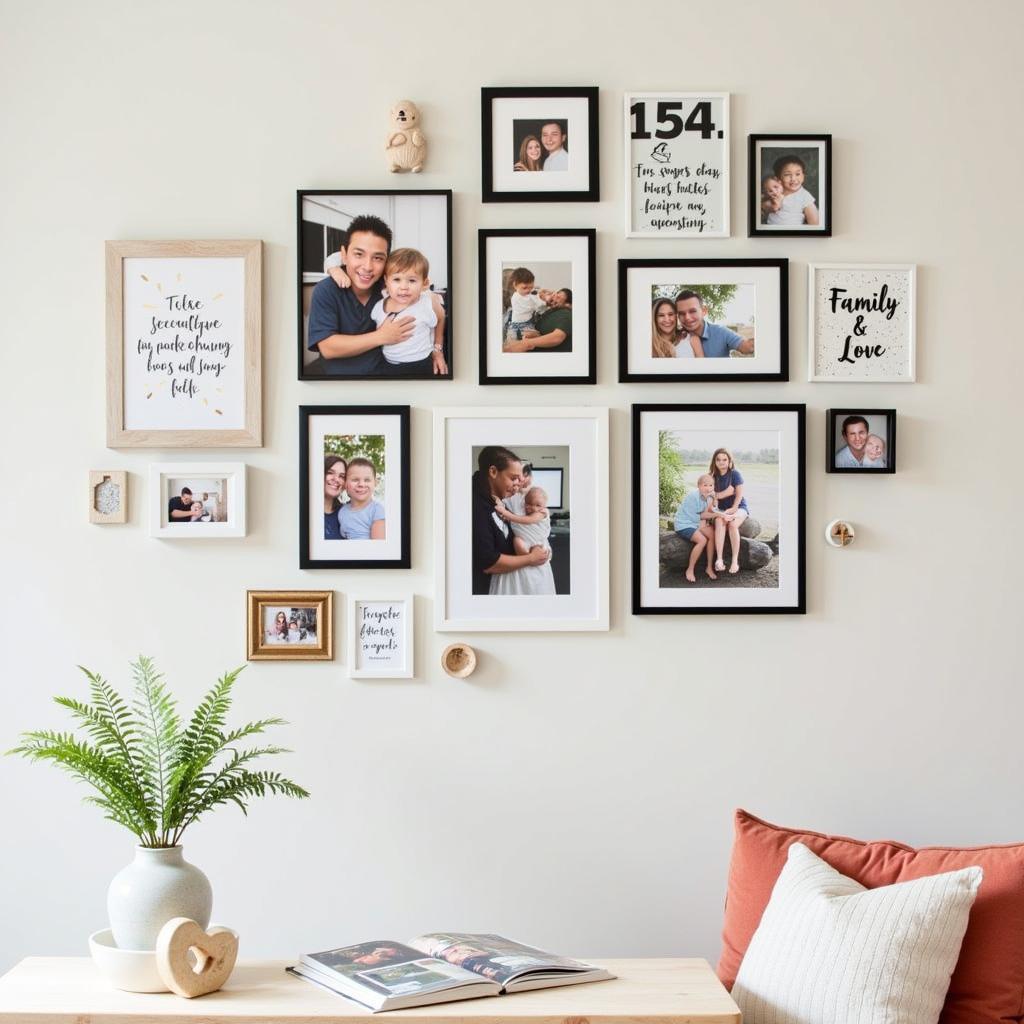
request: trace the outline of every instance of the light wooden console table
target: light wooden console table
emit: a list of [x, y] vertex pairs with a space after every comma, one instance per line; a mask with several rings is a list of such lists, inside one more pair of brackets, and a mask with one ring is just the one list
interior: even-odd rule
[[188, 1001], [170, 994], [133, 994], [112, 989], [88, 958], [28, 957], [0, 979], [0, 1023], [5, 1024], [216, 1024], [220, 1021], [253, 1024], [379, 1024], [389, 1021], [465, 1024], [740, 1024], [740, 1012], [704, 959], [627, 959], [599, 961], [618, 977], [614, 980], [449, 1003], [374, 1015], [356, 1004], [284, 973], [289, 961], [239, 962], [224, 990]]

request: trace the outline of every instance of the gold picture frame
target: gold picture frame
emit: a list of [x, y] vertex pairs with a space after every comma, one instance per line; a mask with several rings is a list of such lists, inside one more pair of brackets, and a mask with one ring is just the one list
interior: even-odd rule
[[107, 447], [215, 448], [262, 447], [261, 292], [262, 241], [254, 240], [116, 241], [106, 241], [106, 395]]
[[[248, 590], [247, 595], [247, 661], [333, 660], [333, 591], [261, 591]], [[285, 613], [285, 631], [281, 633], [279, 626], [281, 613]], [[315, 611], [310, 629], [310, 616], [304, 613], [311, 609]]]

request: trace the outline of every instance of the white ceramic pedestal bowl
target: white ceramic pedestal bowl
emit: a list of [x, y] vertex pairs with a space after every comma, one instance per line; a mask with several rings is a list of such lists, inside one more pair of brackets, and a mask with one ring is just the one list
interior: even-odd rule
[[151, 993], [170, 991], [161, 978], [157, 966], [155, 950], [123, 950], [116, 947], [111, 929], [104, 929], [89, 935], [89, 946], [92, 959], [106, 979], [116, 988], [127, 991]]

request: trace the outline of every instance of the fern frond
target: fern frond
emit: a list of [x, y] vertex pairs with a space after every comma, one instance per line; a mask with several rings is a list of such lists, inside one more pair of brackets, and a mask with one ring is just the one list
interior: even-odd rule
[[142, 773], [163, 832], [167, 831], [168, 786], [179, 737], [180, 725], [175, 703], [150, 659], [140, 655], [131, 667], [135, 690], [133, 708], [140, 724], [140, 747], [142, 754]]

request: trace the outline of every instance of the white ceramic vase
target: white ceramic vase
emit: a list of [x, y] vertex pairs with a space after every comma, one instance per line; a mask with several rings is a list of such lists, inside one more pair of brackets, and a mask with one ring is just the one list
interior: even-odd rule
[[159, 930], [167, 921], [176, 917], [185, 917], [196, 921], [204, 930], [208, 927], [212, 906], [212, 887], [204, 873], [184, 860], [182, 847], [152, 848], [136, 846], [134, 861], [121, 870], [111, 881], [107, 902], [109, 920], [115, 943], [122, 950], [154, 950]]

